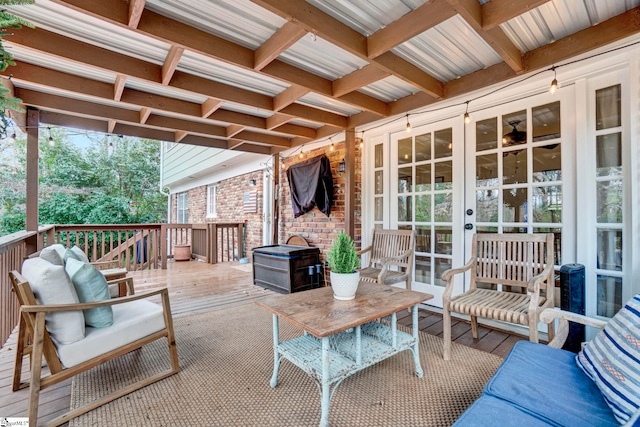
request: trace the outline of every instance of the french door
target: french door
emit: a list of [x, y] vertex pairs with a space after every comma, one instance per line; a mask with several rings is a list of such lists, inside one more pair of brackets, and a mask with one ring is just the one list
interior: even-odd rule
[[[443, 271], [463, 263], [463, 215], [464, 167], [463, 162], [464, 140], [462, 120], [457, 118], [439, 122], [435, 124], [415, 127], [408, 133], [404, 131], [391, 134], [389, 154], [390, 172], [389, 222], [390, 228], [413, 229], [416, 233], [415, 267], [412, 289], [433, 294], [435, 298], [428, 303], [441, 307], [445, 283], [440, 279]], [[385, 208], [382, 196], [377, 203], [381, 211]]]
[[465, 214], [467, 253], [473, 233], [553, 233], [555, 246], [555, 265], [560, 267], [563, 257], [573, 260], [576, 254], [573, 243], [563, 244], [574, 241], [573, 172], [572, 160], [574, 151], [573, 120], [567, 99], [572, 95], [573, 88], [567, 88], [553, 95], [543, 94], [474, 113], [473, 120], [468, 126], [465, 160], [466, 168]]

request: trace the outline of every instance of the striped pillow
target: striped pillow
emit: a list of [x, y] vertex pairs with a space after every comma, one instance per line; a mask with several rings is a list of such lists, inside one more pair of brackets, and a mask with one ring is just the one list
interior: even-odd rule
[[585, 347], [576, 357], [576, 362], [583, 370], [596, 384], [619, 422], [624, 424], [639, 410], [640, 404], [640, 293], [629, 301], [608, 323], [603, 330], [593, 339]]

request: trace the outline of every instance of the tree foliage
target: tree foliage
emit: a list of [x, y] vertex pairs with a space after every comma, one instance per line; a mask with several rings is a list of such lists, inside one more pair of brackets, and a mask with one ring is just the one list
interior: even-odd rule
[[[39, 163], [39, 224], [121, 224], [165, 221], [167, 198], [159, 192], [160, 142], [150, 140], [104, 135], [92, 136], [87, 148], [80, 148], [71, 142], [72, 135], [64, 129], [53, 129], [41, 133]], [[25, 170], [26, 158], [26, 139], [22, 138], [10, 143], [6, 139], [0, 142], [0, 235], [8, 234], [25, 228], [26, 176]], [[53, 146], [48, 142], [49, 134], [53, 140]]]

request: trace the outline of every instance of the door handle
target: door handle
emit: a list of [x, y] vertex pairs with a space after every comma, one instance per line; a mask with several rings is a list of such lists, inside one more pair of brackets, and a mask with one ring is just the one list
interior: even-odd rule
[[464, 225], [465, 230], [472, 230], [474, 226], [472, 225], [474, 224], [468, 223]]

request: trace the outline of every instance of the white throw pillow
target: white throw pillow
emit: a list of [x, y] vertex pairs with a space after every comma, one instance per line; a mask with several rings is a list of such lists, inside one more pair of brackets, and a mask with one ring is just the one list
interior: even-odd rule
[[[79, 299], [81, 303], [109, 300], [110, 296], [107, 281], [100, 271], [91, 265], [68, 257], [65, 268], [71, 279], [76, 290]], [[104, 306], [83, 310], [86, 325], [98, 328], [107, 327], [113, 325], [113, 315], [111, 306]]]
[[[22, 266], [22, 274], [28, 281], [39, 304], [62, 304], [79, 303], [78, 296], [71, 280], [65, 271], [64, 266], [53, 265], [40, 257], [25, 260]], [[81, 310], [50, 313], [46, 314], [46, 327], [53, 340], [57, 343], [68, 344], [84, 339], [85, 334], [85, 325], [84, 316]]]
[[[63, 245], [59, 244], [53, 244], [55, 245], [48, 246], [42, 249], [39, 256], [43, 259], [55, 265], [62, 266], [64, 265], [64, 253], [65, 249]], [[62, 251], [58, 250], [62, 247]]]

